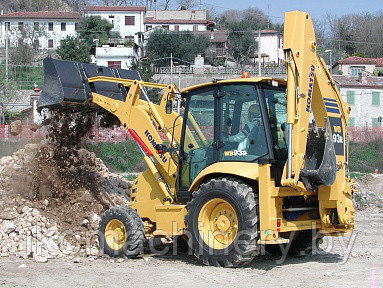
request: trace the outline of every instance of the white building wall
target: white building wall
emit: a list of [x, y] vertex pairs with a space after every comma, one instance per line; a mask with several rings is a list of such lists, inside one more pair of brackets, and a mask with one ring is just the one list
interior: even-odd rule
[[281, 63], [281, 61], [284, 61], [284, 57], [282, 44], [281, 37], [278, 36], [278, 34], [274, 34], [276, 35], [261, 35], [261, 53], [269, 55], [270, 56], [268, 58], [269, 62]]
[[[339, 64], [338, 63], [337, 68], [333, 69], [333, 73], [338, 75], [340, 70], [341, 72], [340, 76], [341, 75], [351, 75], [351, 68], [357, 67], [364, 68], [364, 71], [369, 72], [367, 73], [373, 74], [374, 71], [376, 66], [375, 64]], [[356, 74], [355, 76], [357, 76]]]
[[154, 24], [146, 23], [145, 28], [146, 30], [146, 26], [150, 25], [152, 28], [153, 29], [157, 27], [161, 27], [164, 25], [168, 25], [170, 31], [175, 31], [175, 26], [179, 26], [179, 31], [194, 31], [194, 26], [196, 25], [197, 27], [197, 31], [206, 31], [207, 29], [206, 25], [205, 24]]
[[[351, 110], [350, 117], [353, 117], [355, 120], [355, 127], [364, 127], [366, 126], [371, 127], [372, 125], [373, 118], [383, 117], [383, 89], [358, 88], [340, 88], [340, 93], [344, 101], [347, 103], [347, 91], [354, 91], [355, 95], [355, 104], [350, 104]], [[380, 92], [380, 105], [372, 105], [372, 92]]]
[[130, 47], [119, 46], [115, 47], [97, 47], [96, 50], [95, 61], [96, 59], [96, 65], [108, 67], [108, 62], [111, 61], [120, 61], [121, 63], [121, 68], [124, 69], [128, 69], [131, 67], [134, 56], [133, 47]]
[[[1, 32], [1, 41], [0, 43], [1, 47], [5, 47], [6, 36], [5, 32], [6, 22], [10, 22], [10, 29], [8, 33], [8, 38], [10, 42], [11, 47], [16, 47], [18, 43], [18, 39], [21, 37], [21, 33], [19, 30], [18, 23], [23, 21], [23, 26], [26, 31], [27, 35], [30, 35], [29, 39], [23, 39], [29, 42], [33, 34], [35, 33], [34, 38], [39, 38], [39, 45], [41, 49], [57, 49], [60, 45], [60, 41], [68, 36], [76, 36], [75, 23], [79, 22], [77, 21], [65, 19], [61, 20], [48, 20], [26, 19], [17, 19], [15, 20], [5, 20], [0, 22]], [[34, 24], [35, 22], [39, 23], [39, 31], [34, 33]], [[48, 43], [49, 39], [53, 39], [53, 48], [48, 48]], [[61, 31], [61, 23], [66, 23], [66, 31]], [[50, 21], [53, 23], [53, 31], [49, 31], [49, 26]]]
[[[114, 31], [118, 31], [121, 35], [122, 38], [125, 38], [127, 36], [134, 36], [134, 42], [138, 44], [138, 37], [137, 32], [144, 32], [144, 11], [85, 11], [85, 16], [99, 16], [103, 19], [105, 19], [114, 24]], [[134, 16], [135, 20], [134, 25], [125, 25], [125, 16]], [[114, 17], [109, 16], [115, 16]]]

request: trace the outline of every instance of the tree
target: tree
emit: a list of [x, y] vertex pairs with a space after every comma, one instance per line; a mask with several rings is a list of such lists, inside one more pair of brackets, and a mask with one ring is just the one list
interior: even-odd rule
[[249, 28], [244, 25], [246, 24], [242, 22], [232, 26], [233, 31], [229, 31], [228, 38], [228, 45], [229, 53], [235, 61], [237, 65], [244, 65], [249, 58], [254, 57], [255, 52], [258, 46], [254, 36], [252, 32]]
[[[203, 36], [195, 36], [192, 32], [188, 31], [180, 33], [169, 31], [165, 31], [159, 30], [151, 33], [148, 39], [146, 49], [147, 57], [151, 60], [162, 58], [169, 57], [172, 52], [173, 57], [189, 62], [193, 62], [196, 55], [199, 54], [204, 54], [206, 50], [210, 43], [207, 37]], [[169, 65], [169, 60], [156, 61], [156, 65]]]
[[56, 51], [60, 58], [64, 60], [68, 60], [78, 62], [89, 63], [91, 59], [90, 54], [90, 47], [87, 43], [83, 41], [79, 41], [79, 39], [75, 37], [71, 36], [66, 36], [68, 37], [63, 40], [62, 39], [61, 45]]
[[7, 104], [14, 103], [16, 99], [16, 86], [14, 82], [14, 81], [6, 79], [4, 74], [2, 73], [5, 71], [0, 71], [2, 72], [0, 76], [0, 123], [4, 124], [5, 122], [6, 107], [5, 104]]
[[81, 19], [78, 32], [80, 38], [85, 40], [89, 45], [92, 45], [94, 39], [98, 39], [101, 43], [111, 38], [121, 38], [121, 35], [117, 32], [110, 31], [115, 27], [107, 19], [103, 19], [99, 16], [92, 16], [88, 17], [85, 17]]
[[10, 62], [14, 65], [31, 65], [34, 61], [36, 57], [39, 53], [39, 39], [47, 35], [45, 27], [41, 25], [37, 26], [23, 24], [22, 29], [16, 28], [12, 28], [8, 33], [10, 34], [9, 38], [13, 40], [13, 48], [10, 48]]

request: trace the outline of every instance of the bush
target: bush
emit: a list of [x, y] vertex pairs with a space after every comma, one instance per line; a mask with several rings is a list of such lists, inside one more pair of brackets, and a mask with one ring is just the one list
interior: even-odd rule
[[373, 173], [376, 168], [378, 171], [383, 172], [383, 145], [381, 144], [381, 140], [374, 140], [376, 141], [361, 143], [357, 143], [349, 142], [349, 165], [350, 171], [355, 172], [369, 173]]
[[110, 171], [115, 172], [122, 172], [127, 173], [136, 172], [140, 172], [144, 171], [145, 167], [145, 163], [141, 152], [134, 141], [125, 141], [127, 142], [111, 143], [107, 143], [87, 144], [85, 148], [95, 153], [98, 158], [102, 159], [104, 163]]

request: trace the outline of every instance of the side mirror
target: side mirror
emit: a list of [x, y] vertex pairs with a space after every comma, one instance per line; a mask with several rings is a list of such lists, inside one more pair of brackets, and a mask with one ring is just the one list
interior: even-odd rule
[[172, 100], [168, 100], [167, 99], [165, 108], [166, 110], [166, 114], [171, 114], [173, 109], [173, 104]]

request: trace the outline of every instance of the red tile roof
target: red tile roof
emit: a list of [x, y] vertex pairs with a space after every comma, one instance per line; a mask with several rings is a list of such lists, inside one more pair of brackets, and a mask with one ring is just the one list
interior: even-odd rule
[[145, 24], [206, 24], [210, 22], [206, 20], [186, 19], [155, 19], [151, 17], [147, 17], [149, 18], [145, 18]]
[[83, 9], [83, 11], [100, 11], [98, 12], [107, 11], [146, 11], [146, 7], [144, 6], [85, 6]]
[[198, 36], [203, 35], [209, 38], [209, 41], [212, 43], [218, 43], [227, 42], [227, 40], [228, 30], [216, 30], [212, 31], [206, 30], [208, 31], [194, 31], [193, 33]]
[[376, 64], [378, 60], [383, 59], [381, 58], [367, 58], [356, 56], [350, 56], [352, 57], [345, 58], [338, 61], [339, 64], [361, 64], [372, 65]]
[[360, 77], [358, 76], [353, 76], [333, 75], [333, 78], [336, 83], [342, 88], [368, 88], [383, 89], [383, 77], [370, 76], [366, 76], [366, 82], [364, 85], [361, 80], [360, 82]]
[[51, 11], [38, 11], [36, 12], [15, 12], [2, 15], [0, 15], [0, 19], [10, 19], [14, 18], [16, 19], [20, 18], [31, 19], [79, 19], [81, 15], [79, 12], [73, 12]]

